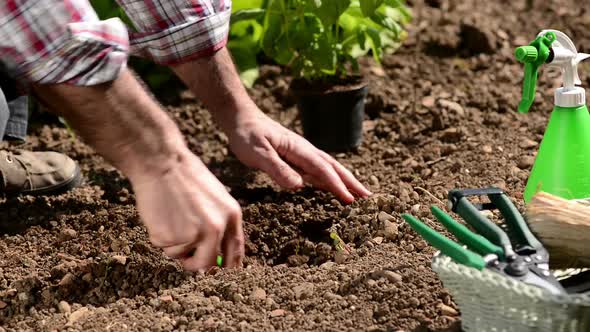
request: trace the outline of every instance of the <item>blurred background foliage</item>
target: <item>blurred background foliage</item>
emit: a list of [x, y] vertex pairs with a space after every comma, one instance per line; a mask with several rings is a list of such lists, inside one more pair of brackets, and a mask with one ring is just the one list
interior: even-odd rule
[[[276, 63], [302, 71], [311, 69], [330, 52], [335, 54], [336, 66], [342, 61], [351, 61], [354, 66], [358, 57], [370, 52], [378, 61], [383, 53], [391, 52], [399, 46], [405, 35], [403, 25], [411, 19], [410, 13], [402, 0], [233, 0], [231, 27], [227, 46], [232, 55], [244, 85], [251, 87], [258, 77], [258, 67], [260, 63]], [[154, 93], [160, 95], [168, 90], [175, 89], [181, 85], [170, 69], [136, 57], [131, 57], [128, 64], [147, 84]], [[90, 2], [101, 19], [117, 17], [127, 24], [131, 32], [135, 30], [131, 21], [114, 0], [91, 0]], [[328, 34], [337, 36], [343, 40], [331, 40], [330, 49], [319, 49], [317, 45], [324, 45], [323, 41]], [[290, 39], [298, 41], [297, 47], [289, 47], [278, 44], [284, 36], [295, 36]], [[293, 22], [297, 23], [290, 10], [297, 10], [303, 20], [297, 24], [307, 25], [297, 27]], [[313, 47], [321, 51], [308, 53], [315, 56], [304, 56], [303, 49]], [[346, 59], [337, 59], [339, 55]], [[313, 24], [306, 24], [310, 19]], [[277, 7], [283, 11], [278, 13]]]

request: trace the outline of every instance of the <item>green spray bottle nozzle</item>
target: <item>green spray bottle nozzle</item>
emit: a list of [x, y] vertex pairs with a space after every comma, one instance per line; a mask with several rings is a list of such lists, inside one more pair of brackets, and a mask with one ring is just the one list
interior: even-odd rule
[[535, 97], [538, 74], [538, 70], [541, 65], [547, 62], [551, 61], [551, 44], [556, 40], [556, 36], [554, 32], [547, 32], [546, 34], [539, 36], [527, 46], [523, 46], [516, 48], [515, 53], [517, 60], [525, 64], [525, 74], [523, 84], [522, 99], [518, 107], [518, 111], [521, 113], [527, 113], [532, 105]]

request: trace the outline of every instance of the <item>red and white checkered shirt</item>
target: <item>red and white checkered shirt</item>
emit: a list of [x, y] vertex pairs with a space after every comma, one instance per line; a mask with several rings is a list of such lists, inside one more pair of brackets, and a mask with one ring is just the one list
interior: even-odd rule
[[122, 21], [116, 18], [100, 21], [88, 0], [0, 0], [0, 60], [12, 74], [25, 81], [44, 84], [57, 83], [66, 83], [83, 86], [93, 85], [114, 80], [127, 61], [129, 53], [147, 58], [164, 65], [179, 63], [198, 57], [211, 54], [226, 45], [231, 11], [231, 0], [117, 0], [138, 31], [129, 33]]

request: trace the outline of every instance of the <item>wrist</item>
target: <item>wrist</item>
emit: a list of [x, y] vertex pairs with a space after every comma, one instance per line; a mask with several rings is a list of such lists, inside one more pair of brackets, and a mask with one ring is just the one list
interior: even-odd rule
[[231, 133], [243, 123], [255, 119], [260, 115], [260, 111], [251, 99], [249, 98], [238, 104], [229, 104], [211, 111], [212, 116], [219, 127], [227, 134]]
[[119, 150], [120, 152], [115, 165], [119, 169], [129, 178], [132, 183], [139, 181], [144, 181], [163, 176], [186, 155], [191, 153], [184, 141], [181, 134], [174, 127], [163, 131], [157, 134], [153, 132], [149, 133], [143, 137], [133, 139], [129, 139], [121, 143]]

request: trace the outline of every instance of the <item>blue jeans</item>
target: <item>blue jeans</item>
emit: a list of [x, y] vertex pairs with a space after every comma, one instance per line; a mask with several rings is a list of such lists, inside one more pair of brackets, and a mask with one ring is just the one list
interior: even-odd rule
[[28, 119], [28, 97], [19, 95], [17, 88], [17, 83], [8, 72], [3, 64], [0, 62], [0, 140], [24, 140], [26, 135]]
[[20, 96], [10, 100], [7, 99], [0, 88], [0, 139], [5, 140], [24, 140], [26, 136], [28, 120], [28, 96]]

